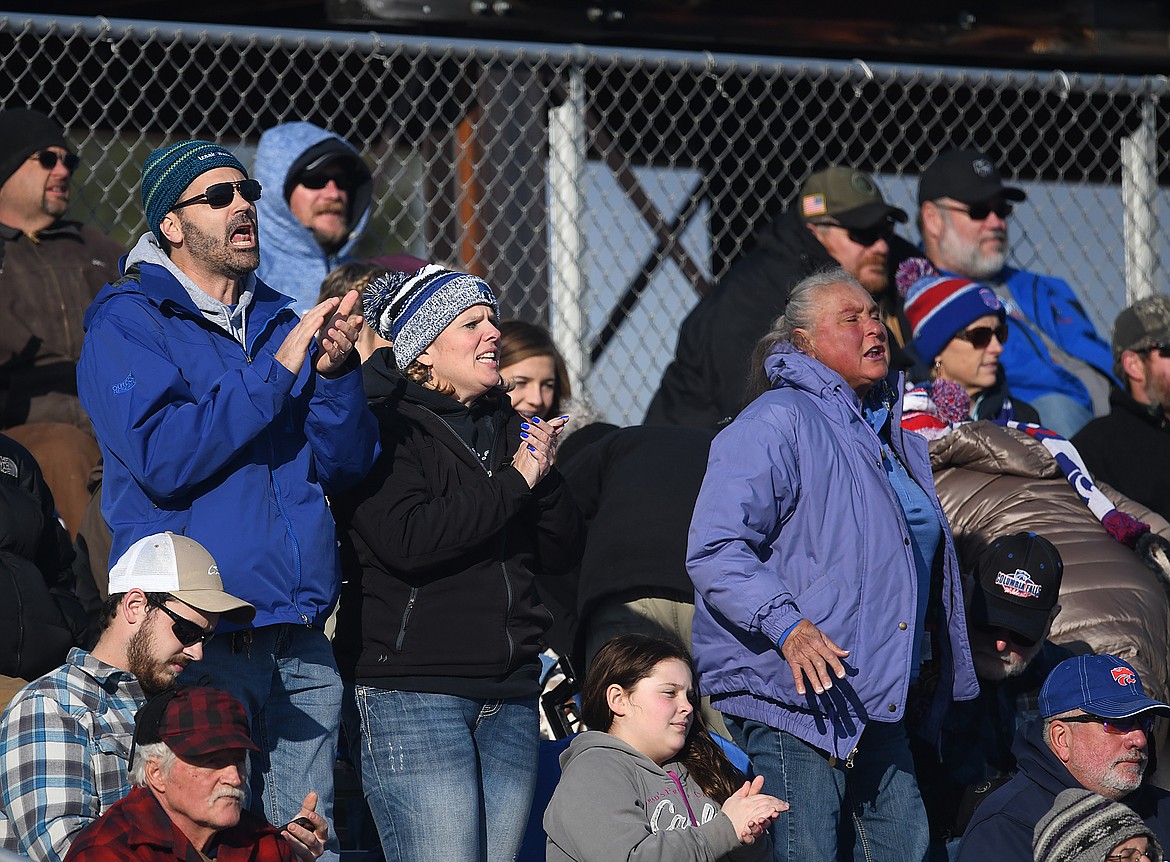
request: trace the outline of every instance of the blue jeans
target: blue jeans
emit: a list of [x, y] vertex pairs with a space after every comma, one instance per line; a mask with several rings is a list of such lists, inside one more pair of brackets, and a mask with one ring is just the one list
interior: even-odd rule
[[908, 742], [903, 723], [867, 723], [851, 767], [842, 762], [831, 763], [827, 755], [792, 735], [756, 722], [725, 714], [726, 722], [737, 744], [750, 756], [755, 773], [765, 776], [764, 791], [790, 802], [790, 810], [781, 814], [772, 829], [775, 862], [805, 862], [819, 859], [828, 862], [921, 862], [925, 857], [930, 836], [925, 811], [917, 786]]
[[361, 779], [388, 862], [416, 862], [420, 860], [459, 860], [465, 862], [508, 862], [515, 859], [521, 846], [536, 783], [539, 738], [536, 696], [497, 701], [438, 694], [387, 690], [357, 685], [354, 690], [361, 726]]
[[[250, 755], [249, 809], [279, 827], [295, 818], [307, 791], [316, 791], [320, 797], [316, 810], [330, 823], [330, 837], [322, 860], [338, 860], [338, 844], [333, 825], [334, 778], [342, 697], [342, 685], [331, 646], [322, 631], [299, 625], [276, 624], [230, 635], [221, 633], [204, 646], [204, 660], [191, 664], [181, 677], [182, 684], [204, 683], [233, 694], [244, 704], [252, 723], [252, 737], [261, 750]], [[250, 647], [243, 641], [246, 633], [252, 636]], [[239, 649], [233, 653], [233, 640]]]

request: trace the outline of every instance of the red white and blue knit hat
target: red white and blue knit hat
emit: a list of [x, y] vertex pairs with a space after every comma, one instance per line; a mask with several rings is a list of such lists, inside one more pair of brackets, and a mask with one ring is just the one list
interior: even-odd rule
[[940, 275], [925, 258], [912, 258], [899, 265], [896, 281], [904, 302], [904, 312], [911, 326], [915, 349], [923, 362], [930, 365], [956, 334], [976, 320], [989, 314], [997, 314], [1002, 321], [1006, 315], [1003, 304], [990, 287], [982, 283], [954, 276]]

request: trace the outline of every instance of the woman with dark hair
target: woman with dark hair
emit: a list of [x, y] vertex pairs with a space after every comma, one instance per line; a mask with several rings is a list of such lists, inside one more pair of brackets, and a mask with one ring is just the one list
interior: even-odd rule
[[929, 838], [925, 812], [916, 783], [905, 720], [908, 688], [919, 676], [930, 679], [933, 693], [923, 723], [931, 733], [952, 699], [969, 699], [978, 693], [965, 627], [961, 583], [951, 535], [934, 491], [925, 441], [900, 426], [900, 398], [888, 381], [888, 336], [873, 298], [848, 272], [838, 268], [811, 275], [793, 287], [785, 310], [757, 351], [756, 389], [767, 388], [714, 439], [690, 528], [687, 567], [697, 593], [692, 642], [703, 686], [734, 737], [771, 788], [783, 788], [791, 804], [773, 829], [777, 860], [830, 860], [863, 854], [870, 862], [924, 858]]
[[[478, 277], [430, 265], [413, 274], [395, 273], [371, 282], [364, 299], [365, 320], [393, 347], [379, 349], [363, 368], [366, 391], [379, 426], [383, 453], [365, 482], [338, 498], [337, 511], [360, 571], [358, 608], [343, 608], [338, 649], [346, 678], [353, 680], [360, 730], [362, 783], [388, 860], [450, 859], [465, 862], [513, 859], [520, 848], [535, 785], [539, 741], [537, 710], [540, 638], [552, 620], [533, 589], [533, 570], [562, 574], [575, 564], [580, 543], [580, 517], [552, 462], [564, 420], [523, 419], [514, 411], [500, 385], [498, 307], [490, 287]], [[458, 816], [441, 815], [455, 805]]]
[[576, 737], [561, 758], [563, 773], [544, 816], [548, 862], [608, 862], [612, 860], [766, 860], [772, 855], [767, 830], [772, 820], [788, 807], [784, 801], [761, 793], [762, 778], [747, 783], [708, 733], [696, 705], [699, 701], [691, 659], [681, 645], [639, 633], [614, 637], [601, 648], [591, 664], [582, 691], [582, 719], [592, 729]]
[[512, 405], [524, 417], [536, 416], [544, 420], [553, 419], [559, 416], [563, 404], [572, 397], [571, 385], [566, 365], [548, 331], [542, 327], [519, 319], [500, 324], [500, 376], [508, 390]]

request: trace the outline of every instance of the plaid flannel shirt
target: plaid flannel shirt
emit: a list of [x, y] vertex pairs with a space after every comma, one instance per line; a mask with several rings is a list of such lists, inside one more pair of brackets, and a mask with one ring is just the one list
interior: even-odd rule
[[136, 710], [146, 701], [137, 677], [95, 659], [89, 652], [74, 648], [64, 665], [24, 687], [15, 697], [0, 720], [0, 847], [45, 862], [60, 862], [77, 833], [129, 792], [127, 768]]

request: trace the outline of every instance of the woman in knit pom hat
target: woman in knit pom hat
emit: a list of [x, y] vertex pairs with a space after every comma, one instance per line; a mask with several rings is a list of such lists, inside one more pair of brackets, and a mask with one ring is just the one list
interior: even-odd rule
[[516, 858], [523, 836], [536, 779], [540, 638], [552, 620], [534, 590], [533, 571], [559, 575], [576, 564], [581, 540], [580, 517], [551, 461], [566, 417], [525, 419], [516, 413], [500, 383], [498, 305], [490, 286], [475, 276], [431, 264], [412, 274], [388, 273], [366, 287], [365, 320], [393, 346], [377, 350], [363, 367], [367, 396], [380, 427], [384, 453], [365, 482], [338, 498], [334, 509], [360, 567], [357, 595], [343, 597], [337, 645], [342, 673], [353, 680], [360, 731], [363, 786], [388, 860], [448, 859], [489, 860]]
[[929, 365], [931, 380], [948, 380], [961, 385], [971, 399], [970, 417], [976, 419], [1009, 419], [1036, 423], [1040, 418], [1030, 405], [1009, 397], [999, 360], [1008, 333], [1005, 307], [989, 286], [960, 277], [940, 275], [925, 258], [912, 258], [900, 264], [896, 279], [904, 304], [904, 312], [912, 328], [914, 347], [923, 363]]
[[1159, 841], [1152, 831], [1131, 808], [1080, 788], [1063, 790], [1056, 798], [1052, 808], [1038, 823], [1034, 831], [1033, 848], [1035, 862], [1163, 862], [1163, 853]]

